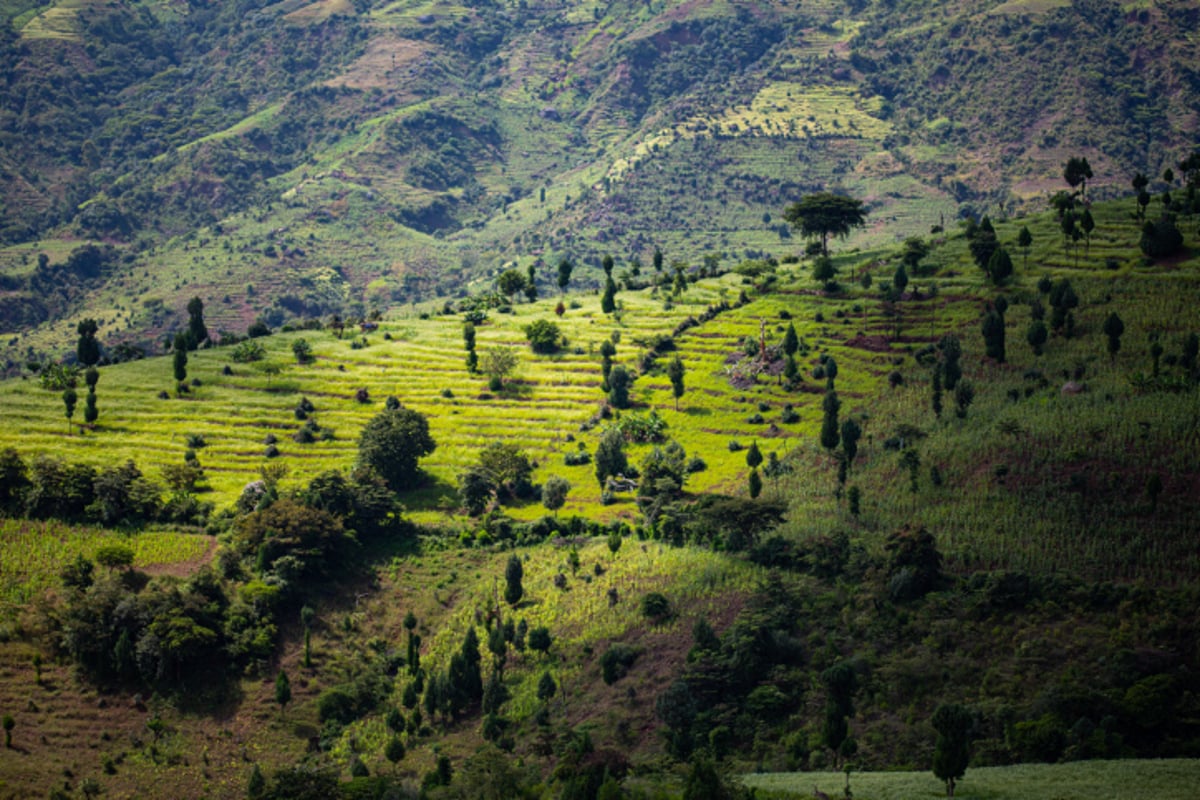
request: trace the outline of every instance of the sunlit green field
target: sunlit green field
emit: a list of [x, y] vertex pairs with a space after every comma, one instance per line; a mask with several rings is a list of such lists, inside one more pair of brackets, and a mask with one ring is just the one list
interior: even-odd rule
[[[1192, 759], [1091, 761], [1056, 764], [1027, 764], [1004, 767], [971, 768], [956, 786], [955, 797], [965, 800], [1184, 800], [1195, 797], [1197, 782], [1200, 778], [1200, 761]], [[851, 773], [850, 786], [855, 800], [909, 800], [946, 797], [944, 785], [931, 772]], [[842, 798], [846, 779], [843, 774], [826, 772], [747, 775], [744, 779], [746, 785], [780, 798], [814, 797], [814, 786], [835, 798]]]

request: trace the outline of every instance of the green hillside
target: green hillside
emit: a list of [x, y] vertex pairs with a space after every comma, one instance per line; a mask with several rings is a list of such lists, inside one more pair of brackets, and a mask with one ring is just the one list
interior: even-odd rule
[[[672, 797], [711, 774], [806, 770], [807, 777], [745, 779], [772, 792], [838, 789], [826, 769], [850, 764], [856, 797], [936, 791], [934, 710], [961, 703], [971, 719], [972, 752], [960, 796], [1004, 796], [1017, 785], [983, 769], [1017, 764], [1063, 796], [1088, 796], [1092, 759], [1107, 759], [1134, 784], [1148, 767], [1128, 757], [1195, 757], [1197, 560], [1191, 539], [1197, 517], [1196, 278], [1194, 217], [1179, 216], [1185, 242], [1171, 257], [1147, 257], [1133, 199], [1093, 202], [1089, 237], [1071, 242], [1054, 210], [958, 227], [903, 246], [835, 250], [836, 283], [814, 281], [815, 259], [712, 261], [690, 272], [645, 264], [608, 314], [590, 289], [483, 308], [475, 299], [390, 308], [371, 330], [311, 325], [188, 353], [181, 393], [171, 354], [100, 367], [94, 425], [67, 417], [60, 389], [42, 388], [51, 367], [0, 384], [5, 526], [0, 707], [13, 710], [15, 751], [0, 785], [13, 795], [94, 789], [129, 797], [150, 784], [189, 796], [241, 796], [257, 767], [271, 797], [296, 796], [295, 780], [324, 795], [398, 791], [400, 796], [499, 796], [596, 797], [606, 779], [618, 797]], [[411, 410], [426, 418], [437, 447], [419, 461], [425, 478], [395, 494], [355, 467], [371, 420]], [[483, 509], [471, 514], [466, 477], [498, 443], [528, 458], [530, 489], [491, 484]], [[595, 479], [608, 430], [620, 429], [636, 489]], [[498, 390], [468, 368], [463, 321], [472, 316], [480, 365], [501, 350], [517, 357]], [[635, 377], [626, 410], [602, 391], [602, 344]], [[995, 285], [975, 261], [991, 230], [1013, 262], [1014, 275]], [[560, 326], [559, 352], [533, 353], [527, 326], [540, 319]], [[571, 483], [564, 505], [553, 513], [537, 499], [557, 476]], [[676, 356], [685, 370], [677, 409], [667, 367]], [[1049, 776], [1025, 764], [1061, 761], [1082, 772]], [[785, 374], [787, 328], [795, 329], [797, 375]], [[825, 442], [832, 396], [838, 402], [838, 443]], [[1003, 353], [981, 331], [999, 313]], [[1050, 331], [1036, 352], [1028, 332], [1041, 319]], [[891, 780], [857, 772], [899, 769], [915, 774]], [[660, 419], [662, 442], [635, 441]], [[282, 673], [291, 677], [286, 704], [275, 687]], [[439, 788], [440, 759], [455, 777]], [[851, 454], [846, 423], [862, 432]], [[949, 386], [953, 350], [962, 376]]]
[[[257, 317], [277, 326], [288, 319], [367, 313], [488, 283], [504, 262], [553, 266], [563, 255], [594, 268], [604, 253], [647, 264], [654, 249], [694, 266], [709, 254], [728, 262], [793, 246], [778, 209], [807, 191], [832, 186], [865, 199], [872, 224], [856, 238], [863, 246], [894, 243], [966, 214], [1005, 214], [1039, 204], [1058, 187], [1066, 158], [1086, 155], [1095, 170], [1094, 196], [1124, 194], [1135, 172], [1158, 177], [1195, 147], [1197, 83], [1196, 3], [866, 3], [616, 2], [607, 4], [366, 2], [180, 4], [73, 2], [45, 5], [5, 4], [0, 166], [4, 250], [0, 250], [0, 325], [8, 370], [67, 351], [78, 318], [96, 317], [111, 348], [122, 341], [148, 349], [175, 327], [190, 296], [204, 298], [219, 329], [240, 333]], [[68, 255], [89, 240], [115, 248], [99, 265], [81, 271]]]

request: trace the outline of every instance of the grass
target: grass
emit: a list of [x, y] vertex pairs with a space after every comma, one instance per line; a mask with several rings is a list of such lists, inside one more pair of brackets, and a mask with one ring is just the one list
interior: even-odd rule
[[58, 585], [58, 576], [62, 568], [81, 555], [90, 559], [100, 547], [114, 542], [127, 545], [134, 551], [134, 568], [145, 569], [196, 560], [208, 551], [211, 541], [208, 537], [165, 531], [145, 531], [128, 535], [96, 528], [66, 525], [52, 521], [47, 522], [0, 519], [0, 538], [3, 542], [3, 557], [0, 561], [0, 604], [22, 605], [38, 597], [48, 589]]
[[[1200, 761], [1192, 759], [1132, 760], [1075, 762], [1060, 764], [1029, 764], [1004, 767], [970, 768], [956, 786], [955, 797], [964, 800], [1104, 800], [1180, 800], [1194, 796], [1194, 788], [1200, 776]], [[862, 800], [908, 800], [945, 797], [944, 786], [932, 773], [877, 772], [855, 773], [850, 775], [850, 784], [855, 798]], [[844, 774], [827, 772], [746, 775], [743, 780], [746, 785], [780, 798], [811, 797], [814, 784], [833, 797], [840, 797], [846, 780]]]

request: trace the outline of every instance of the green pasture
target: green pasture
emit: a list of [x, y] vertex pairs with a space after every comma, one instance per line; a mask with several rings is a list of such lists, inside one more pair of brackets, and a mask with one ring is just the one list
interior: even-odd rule
[[[1025, 764], [1001, 767], [971, 767], [956, 787], [955, 797], [964, 800], [1182, 800], [1193, 797], [1200, 774], [1200, 761], [1193, 759], [1087, 761], [1056, 764]], [[944, 785], [930, 772], [854, 772], [850, 777], [851, 789], [856, 800], [911, 800], [946, 797]], [[773, 797], [784, 798], [813, 797], [814, 785], [832, 797], [842, 797], [846, 781], [843, 773], [818, 772], [806, 773], [753, 774], [743, 777], [743, 783]]]

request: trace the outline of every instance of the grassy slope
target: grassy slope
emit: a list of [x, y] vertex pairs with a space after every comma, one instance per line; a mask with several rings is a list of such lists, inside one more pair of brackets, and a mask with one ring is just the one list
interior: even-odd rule
[[[688, 365], [688, 392], [677, 415], [662, 376], [640, 379], [634, 396], [667, 416], [674, 435], [711, 464], [689, 488], [740, 491], [745, 461], [724, 444], [760, 435], [764, 451], [790, 449], [801, 470], [772, 488], [794, 503], [789, 535], [799, 538], [847, 527], [856, 541], [874, 549], [899, 525], [917, 518], [935, 530], [953, 571], [994, 566], [1042, 571], [1056, 562], [1099, 578], [1140, 577], [1174, 582], [1196, 574], [1194, 560], [1174, 545], [1194, 512], [1185, 444], [1194, 425], [1194, 393], [1136, 395], [1123, 374], [1144, 366], [1147, 330], [1162, 330], [1170, 352], [1179, 333], [1190, 329], [1197, 286], [1191, 261], [1144, 268], [1129, 246], [1135, 235], [1126, 204], [1100, 205], [1090, 256], [1079, 260], [1063, 255], [1052, 217], [998, 224], [1001, 241], [1013, 241], [1020, 223], [1032, 227], [1036, 248], [1007, 295], [1024, 297], [1041, 271], [1071, 277], [1083, 301], [1075, 340], [1053, 339], [1040, 361], [1020, 341], [1028, 311], [1015, 301], [1009, 310], [1009, 365], [982, 364], [977, 329], [980, 297], [991, 295], [955, 236], [930, 256], [938, 276], [913, 281], [922, 290], [937, 281], [936, 299], [902, 301], [902, 338], [878, 352], [855, 345], [858, 335], [883, 336], [891, 326], [873, 295], [854, 288], [846, 298], [820, 298], [804, 277], [679, 337], [680, 355]], [[464, 375], [458, 318], [390, 318], [368, 348], [356, 351], [325, 333], [284, 334], [265, 340], [276, 363], [287, 364], [293, 338], [307, 336], [321, 359], [268, 379], [241, 365], [232, 379], [219, 376], [223, 350], [201, 352], [190, 365], [204, 382], [188, 400], [154, 398], [169, 382], [167, 358], [107, 368], [100, 384], [101, 428], [94, 434], [67, 437], [57, 398], [23, 381], [2, 387], [4, 409], [20, 409], [22, 436], [6, 440], [26, 452], [48, 445], [72, 460], [135, 456], [146, 468], [182, 457], [184, 433], [202, 432], [211, 444], [199, 454], [211, 477], [214, 498], [227, 503], [262, 462], [260, 436], [297, 427], [289, 411], [302, 393], [315, 401], [318, 419], [340, 433], [334, 442], [301, 446], [279, 436], [294, 486], [321, 469], [349, 466], [356, 430], [374, 411], [352, 402], [354, 388], [369, 385], [375, 404], [390, 390], [431, 416], [440, 447], [427, 463], [439, 486], [410, 502], [419, 517], [434, 521], [456, 471], [471, 460], [482, 428], [525, 446], [541, 460], [538, 478], [560, 471], [576, 484], [568, 510], [597, 516], [633, 514], [631, 503], [600, 507], [590, 468], [558, 467], [565, 442], [546, 435], [546, 426], [565, 438], [590, 413], [599, 394], [597, 357], [567, 355], [559, 362], [523, 355], [524, 400], [480, 400], [481, 380]], [[241, 786], [252, 762], [285, 763], [299, 756], [314, 729], [318, 691], [355, 673], [373, 641], [398, 642], [402, 615], [411, 608], [421, 619], [428, 664], [443, 661], [501, 578], [506, 555], [479, 549], [374, 554], [374, 590], [358, 599], [352, 589], [322, 605], [312, 673], [300, 669], [298, 631], [288, 628], [279, 663], [292, 673], [296, 702], [280, 720], [269, 681], [246, 681], [239, 700], [214, 716], [193, 716], [162, 709], [172, 732], [152, 757], [141, 722], [110, 699], [105, 707], [63, 667], [52, 667], [36, 711], [23, 705], [32, 683], [31, 649], [6, 643], [0, 693], [18, 713], [22, 758], [11, 782], [42, 787], [65, 768], [79, 776], [96, 775], [115, 794], [162, 780], [196, 793]], [[564, 684], [562, 713], [571, 724], [591, 727], [598, 742], [616, 742], [650, 759], [658, 749], [650, 702], [680, 666], [694, 614], [707, 613], [721, 629], [754, 581], [754, 571], [713, 554], [629, 541], [614, 558], [599, 542], [581, 547], [582, 569], [564, 594], [547, 583], [565, 564], [565, 551], [551, 544], [524, 551], [529, 601], [513, 615], [551, 626], [559, 642], [549, 662], [519, 656], [510, 673], [521, 747], [531, 746], [532, 686], [547, 665]], [[824, 348], [839, 361], [844, 413], [863, 417], [866, 434], [852, 480], [864, 489], [864, 515], [857, 523], [832, 499], [833, 472], [816, 446], [820, 390], [788, 394], [768, 381], [735, 392], [724, 378], [724, 358], [766, 319], [768, 336], [779, 337], [779, 310], [787, 309], [815, 355]], [[634, 360], [633, 338], [670, 329], [681, 316], [738, 287], [732, 276], [696, 287], [668, 313], [658, 301], [628, 293], [622, 327], [600, 316], [588, 296], [564, 318], [572, 344], [586, 348], [620, 327], [619, 362]], [[947, 328], [963, 336], [965, 372], [980, 391], [967, 419], [930, 423], [924, 374], [908, 354]], [[948, 486], [934, 490], [923, 476], [919, 494], [907, 501], [907, 481], [881, 443], [902, 420], [931, 432], [921, 446], [923, 463], [940, 463]], [[1100, 483], [1089, 503], [1064, 502], [1045, 475], [1065, 480], [1091, 452], [1120, 462], [1126, 489], [1114, 496]], [[645, 650], [630, 676], [612, 688], [598, 681], [595, 660], [613, 639]], [[353, 736], [373, 770], [381, 762], [382, 714], [355, 725], [335, 751], [344, 759]], [[664, 589], [683, 613], [666, 627], [648, 626], [635, 612], [638, 597], [652, 589]], [[520, 342], [519, 324], [549, 310], [544, 301], [480, 329], [479, 346]], [[1158, 514], [1136, 499], [1120, 515], [1117, 497], [1139, 497], [1145, 469], [1172, 465]], [[1121, 540], [1123, 550], [1071, 532], [1091, 525], [1148, 530], [1156, 546]], [[1115, 367], [1108, 366], [1098, 325], [1113, 307], [1126, 319], [1125, 345]], [[1035, 361], [1055, 381], [1017, 405], [1004, 394]], [[1058, 396], [1056, 375], [1084, 361], [1090, 392], [1072, 400]], [[795, 403], [802, 422], [780, 428], [793, 436], [767, 445], [766, 430], [784, 401]], [[480, 739], [472, 723], [437, 739], [453, 755], [467, 754]], [[871, 269], [878, 283], [894, 269], [880, 255], [844, 257], [843, 269]], [[1039, 539], [1024, 508], [1060, 508]], [[419, 745], [402, 767], [415, 774], [432, 764], [432, 749]], [[995, 434], [995, 424], [1012, 414], [1025, 432], [1016, 442]], [[497, 405], [542, 422], [535, 435], [525, 422], [506, 422], [495, 413]], [[908, 381], [899, 391], [885, 388], [896, 358]], [[771, 404], [760, 426], [745, 422], [760, 401]], [[989, 481], [997, 462], [1011, 465], [1005, 484]], [[115, 776], [102, 776], [100, 762], [123, 755]], [[621, 602], [609, 610], [605, 592], [617, 586]], [[887, 747], [864, 735], [864, 749]], [[1085, 403], [1091, 428], [1077, 411]], [[590, 450], [595, 433], [580, 436]]]

